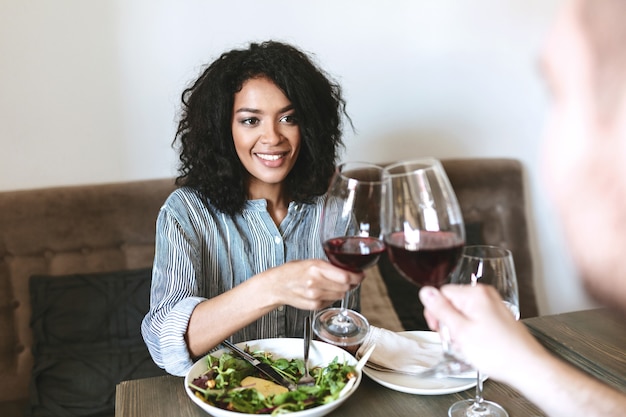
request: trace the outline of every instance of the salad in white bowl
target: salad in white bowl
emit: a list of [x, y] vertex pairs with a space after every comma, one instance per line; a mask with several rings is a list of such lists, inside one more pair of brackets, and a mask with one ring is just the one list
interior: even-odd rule
[[[320, 341], [312, 341], [309, 360], [310, 372], [315, 378], [315, 385], [299, 386], [292, 391], [271, 381], [259, 372], [250, 364], [228, 349], [223, 349], [213, 352], [196, 362], [185, 378], [186, 392], [195, 403], [210, 414], [219, 417], [231, 417], [245, 415], [279, 415], [288, 413], [296, 417], [311, 417], [324, 416], [341, 405], [357, 388], [361, 380], [361, 372], [355, 368], [357, 361], [352, 355], [343, 349]], [[292, 338], [278, 338], [257, 340], [236, 344], [261, 361], [269, 364], [285, 378], [297, 384], [304, 371], [304, 363], [302, 357], [303, 343], [302, 339]]]

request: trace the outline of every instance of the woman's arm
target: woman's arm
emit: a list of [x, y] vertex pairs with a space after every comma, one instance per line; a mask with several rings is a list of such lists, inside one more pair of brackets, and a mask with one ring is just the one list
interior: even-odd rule
[[206, 352], [237, 331], [278, 307], [284, 305], [289, 305], [304, 310], [315, 310], [325, 307], [343, 296], [345, 292], [357, 285], [363, 279], [363, 274], [352, 273], [333, 266], [326, 261], [318, 260], [292, 261], [278, 267], [272, 268], [251, 278], [231, 290], [197, 305], [191, 316], [186, 334], [186, 339], [191, 355], [196, 356]]

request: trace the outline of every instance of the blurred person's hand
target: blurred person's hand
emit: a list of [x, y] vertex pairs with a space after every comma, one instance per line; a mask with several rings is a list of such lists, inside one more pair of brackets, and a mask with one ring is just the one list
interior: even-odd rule
[[445, 323], [449, 330], [453, 346], [465, 359], [489, 377], [511, 383], [516, 376], [525, 373], [523, 368], [532, 360], [547, 353], [521, 322], [516, 321], [512, 313], [505, 305], [495, 289], [490, 286], [480, 284], [476, 286], [462, 285], [444, 285], [440, 291], [432, 287], [425, 287], [420, 290], [420, 298], [425, 307], [424, 314], [431, 329], [438, 330], [440, 323]]

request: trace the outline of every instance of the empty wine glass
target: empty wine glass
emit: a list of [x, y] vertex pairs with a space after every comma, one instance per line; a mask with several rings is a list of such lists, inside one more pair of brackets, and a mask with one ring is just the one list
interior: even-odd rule
[[[440, 161], [433, 158], [421, 159], [396, 163], [386, 167], [383, 173], [384, 186], [382, 211], [383, 233], [390, 260], [404, 277], [419, 288], [426, 285], [438, 287], [447, 282], [461, 255], [465, 240], [465, 232], [463, 219], [458, 201]], [[445, 323], [440, 324], [443, 352], [443, 360], [423, 375], [443, 376], [461, 373], [467, 370], [464, 363], [457, 361], [450, 351]]]
[[[478, 245], [474, 246], [465, 246], [461, 260], [451, 279], [452, 283], [472, 285], [490, 285], [496, 288], [506, 305], [517, 320], [520, 316], [517, 281], [512, 254], [509, 250], [493, 246]], [[490, 401], [485, 401], [483, 397], [483, 379], [477, 370], [477, 381], [475, 398], [456, 402], [449, 408], [449, 417], [508, 417], [508, 413], [497, 403]]]
[[[386, 247], [382, 239], [380, 221], [381, 183], [382, 167], [374, 164], [359, 162], [345, 162], [338, 166], [329, 186], [322, 214], [320, 235], [325, 253], [332, 264], [349, 271], [360, 272], [376, 263]], [[324, 341], [342, 346], [354, 345], [362, 342], [369, 329], [369, 323], [363, 315], [349, 309], [349, 290], [342, 301], [341, 308], [331, 308], [323, 310], [316, 315], [313, 326], [315, 333]]]

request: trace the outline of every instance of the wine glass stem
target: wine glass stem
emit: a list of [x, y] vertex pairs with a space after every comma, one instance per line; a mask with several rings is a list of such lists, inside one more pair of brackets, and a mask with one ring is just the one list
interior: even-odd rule
[[477, 371], [477, 378], [476, 391], [474, 403], [472, 407], [473, 411], [479, 412], [483, 410], [483, 400], [484, 402], [483, 395], [483, 381], [482, 379], [479, 371]]
[[344, 297], [341, 302], [340, 312], [338, 316], [338, 320], [343, 323], [345, 323], [349, 322], [348, 309], [350, 293], [350, 291], [347, 291], [344, 296]]

